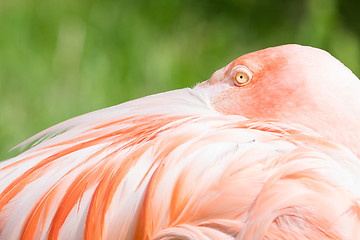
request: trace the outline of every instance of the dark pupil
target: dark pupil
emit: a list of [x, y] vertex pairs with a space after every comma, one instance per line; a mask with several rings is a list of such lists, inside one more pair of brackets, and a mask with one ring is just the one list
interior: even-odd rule
[[243, 77], [241, 74], [240, 76], [241, 80]]

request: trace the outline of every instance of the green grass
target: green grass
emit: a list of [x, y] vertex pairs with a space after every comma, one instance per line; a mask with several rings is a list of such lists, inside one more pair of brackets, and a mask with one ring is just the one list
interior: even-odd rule
[[297, 1], [223, 0], [202, 1], [180, 0], [124, 1], [106, 0], [102, 1], [32, 0], [3, 0], [0, 5], [0, 160], [14, 156], [16, 152], [7, 153], [10, 148], [43, 129], [69, 118], [88, 112], [154, 93], [191, 86], [198, 82], [206, 80], [213, 72], [244, 53], [280, 44], [295, 43], [319, 47], [329, 51], [347, 65], [359, 76], [360, 72], [360, 58], [359, 39], [355, 28], [347, 28], [346, 19], [342, 18], [347, 6], [338, 7], [340, 1], [330, 0]]

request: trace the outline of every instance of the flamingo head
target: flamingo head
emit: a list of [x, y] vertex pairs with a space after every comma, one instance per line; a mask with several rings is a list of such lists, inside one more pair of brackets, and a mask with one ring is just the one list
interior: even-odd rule
[[240, 115], [252, 119], [270, 119], [301, 124], [306, 126], [316, 131], [321, 135], [346, 146], [360, 157], [360, 81], [351, 71], [335, 58], [325, 51], [316, 48], [291, 44], [269, 48], [244, 55], [238, 58], [223, 68], [215, 72], [210, 79], [196, 86], [208, 90], [212, 105], [219, 112], [225, 115]]

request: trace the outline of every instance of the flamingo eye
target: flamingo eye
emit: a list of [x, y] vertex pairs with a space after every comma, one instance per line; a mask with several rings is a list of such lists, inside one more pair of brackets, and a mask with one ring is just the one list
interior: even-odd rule
[[233, 81], [235, 85], [240, 87], [245, 85], [251, 80], [252, 76], [251, 72], [250, 71], [247, 67], [243, 66], [236, 66], [234, 69], [235, 74], [233, 76]]

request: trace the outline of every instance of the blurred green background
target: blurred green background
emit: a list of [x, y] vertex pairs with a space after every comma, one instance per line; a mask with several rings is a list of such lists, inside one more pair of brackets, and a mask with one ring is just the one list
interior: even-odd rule
[[15, 155], [16, 151], [8, 153], [10, 148], [43, 129], [69, 118], [88, 112], [154, 93], [191, 86], [198, 82], [205, 80], [215, 71], [242, 54], [271, 46], [289, 43], [296, 43], [318, 47], [327, 50], [347, 65], [358, 77], [360, 73], [360, 20], [356, 1], [344, 0], [308, 0], [290, 1], [278, 0], [274, 1], [258, 0], [210, 0], [201, 1], [185, 0], [123, 0], [81, 1], [59, 0], [0, 0], [0, 159], [5, 159]]

